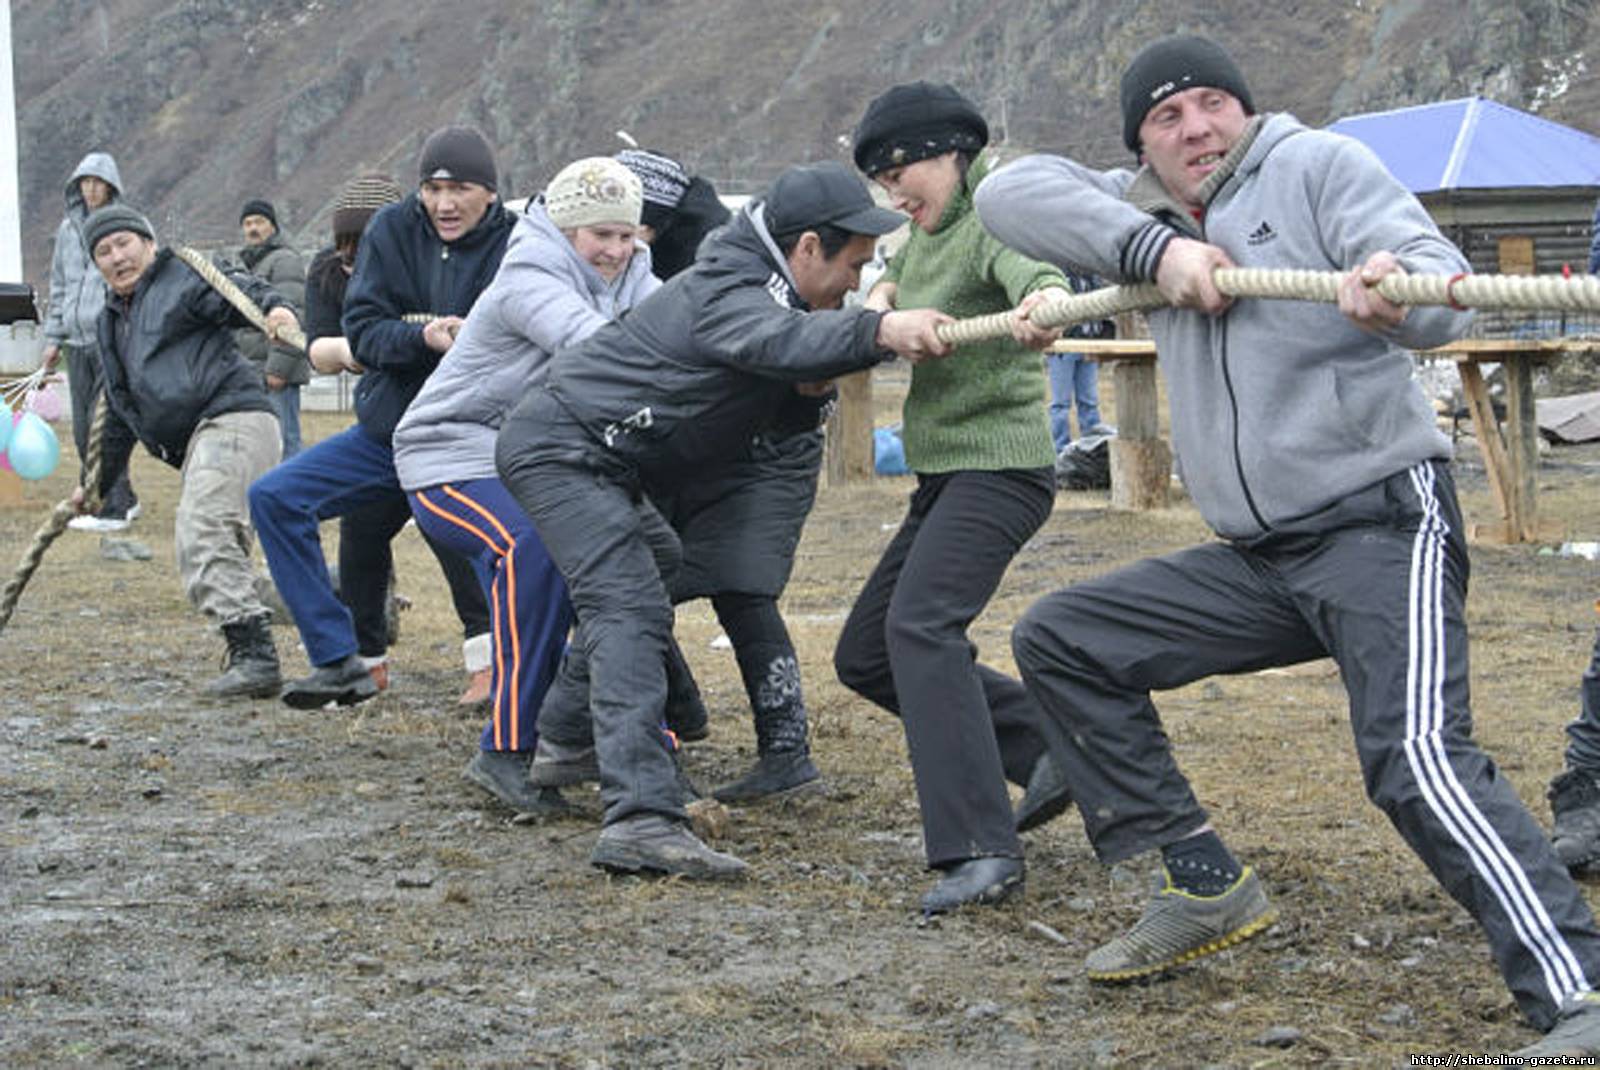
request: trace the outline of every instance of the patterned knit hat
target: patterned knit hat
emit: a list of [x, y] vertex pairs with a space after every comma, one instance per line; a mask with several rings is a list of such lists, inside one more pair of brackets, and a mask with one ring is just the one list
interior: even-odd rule
[[605, 157], [589, 157], [570, 163], [552, 179], [545, 193], [545, 207], [550, 220], [560, 229], [607, 224], [638, 225], [641, 219], [643, 199], [642, 183], [635, 173], [616, 159]]
[[670, 223], [690, 184], [690, 176], [680, 163], [665, 155], [641, 149], [627, 149], [617, 153], [616, 158], [638, 176], [642, 184], [644, 201], [642, 221], [659, 231]]
[[376, 172], [361, 175], [347, 183], [336, 201], [332, 219], [332, 228], [336, 244], [342, 238], [359, 238], [367, 224], [378, 209], [402, 199], [403, 191], [390, 177]]

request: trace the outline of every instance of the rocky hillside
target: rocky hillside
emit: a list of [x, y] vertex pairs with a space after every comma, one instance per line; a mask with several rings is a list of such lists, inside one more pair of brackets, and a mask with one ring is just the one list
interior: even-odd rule
[[346, 175], [378, 167], [409, 180], [422, 136], [437, 125], [462, 120], [479, 124], [499, 148], [504, 191], [528, 194], [576, 155], [615, 151], [617, 129], [685, 158], [726, 192], [752, 192], [788, 163], [839, 156], [866, 101], [890, 83], [917, 78], [949, 80], [982, 102], [999, 137], [1104, 163], [1127, 159], [1117, 136], [1116, 79], [1140, 42], [1173, 29], [1204, 32], [1228, 43], [1249, 75], [1258, 104], [1319, 124], [1341, 114], [1478, 93], [1590, 130], [1600, 130], [1600, 86], [1587, 70], [1586, 55], [1600, 55], [1600, 25], [1591, 0], [1253, 0], [1099, 0], [859, 0], [853, 4], [783, 0], [481, 0], [449, 5], [360, 0], [12, 0], [26, 267], [35, 282], [45, 277], [64, 179], [83, 152], [100, 147], [116, 155], [132, 196], [172, 239], [233, 240], [238, 206], [252, 195], [275, 199], [290, 235], [310, 246], [324, 233], [331, 199]]

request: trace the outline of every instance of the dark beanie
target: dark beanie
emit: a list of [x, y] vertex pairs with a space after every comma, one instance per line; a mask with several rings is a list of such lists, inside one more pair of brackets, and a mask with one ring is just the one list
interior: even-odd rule
[[974, 105], [952, 86], [921, 81], [893, 87], [872, 101], [854, 132], [853, 159], [860, 170], [869, 176], [890, 168], [902, 166], [951, 151], [976, 152], [988, 143], [989, 132], [985, 120]]
[[359, 238], [374, 214], [381, 208], [403, 199], [403, 190], [385, 174], [369, 173], [354, 178], [344, 187], [336, 201], [332, 217], [332, 229], [335, 242], [347, 237]]
[[1137, 154], [1140, 150], [1139, 129], [1145, 116], [1161, 100], [1188, 89], [1202, 86], [1224, 90], [1238, 99], [1247, 114], [1254, 114], [1255, 109], [1243, 74], [1232, 58], [1217, 44], [1205, 38], [1189, 35], [1175, 35], [1159, 39], [1145, 46], [1130, 62], [1121, 79], [1120, 94], [1126, 147]]
[[83, 233], [86, 246], [92, 258], [96, 246], [100, 240], [117, 231], [130, 231], [152, 240], [155, 236], [152, 225], [146, 216], [135, 208], [119, 202], [114, 202], [96, 210], [88, 216], [83, 225]]
[[241, 210], [240, 222], [250, 215], [258, 215], [267, 218], [276, 231], [279, 226], [274, 206], [268, 201], [264, 199], [253, 199], [246, 202]]
[[435, 131], [424, 143], [420, 159], [419, 180], [442, 179], [479, 184], [492, 191], [497, 189], [497, 170], [493, 151], [483, 134], [473, 127], [451, 126]]

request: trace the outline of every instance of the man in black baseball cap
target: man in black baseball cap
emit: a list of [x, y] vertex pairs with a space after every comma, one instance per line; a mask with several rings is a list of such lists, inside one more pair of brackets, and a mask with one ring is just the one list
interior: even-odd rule
[[667, 690], [664, 663], [673, 617], [666, 583], [681, 556], [678, 541], [647, 495], [707, 477], [747, 451], [753, 438], [791, 412], [804, 387], [814, 421], [829, 379], [901, 356], [916, 362], [948, 353], [935, 328], [949, 318], [931, 309], [883, 312], [839, 307], [872, 254], [876, 238], [900, 225], [900, 216], [876, 207], [861, 182], [838, 163], [794, 167], [707, 242], [696, 262], [627, 314], [552, 357], [544, 384], [532, 388], [502, 426], [497, 455], [500, 476], [530, 517], [569, 586], [591, 675], [592, 739], [566, 738], [541, 721], [540, 732], [577, 761], [596, 761], [600, 770], [605, 823], [590, 860], [604, 869], [721, 880], [743, 875], [745, 863], [706, 846], [689, 830], [674, 762], [675, 740], [661, 728]]

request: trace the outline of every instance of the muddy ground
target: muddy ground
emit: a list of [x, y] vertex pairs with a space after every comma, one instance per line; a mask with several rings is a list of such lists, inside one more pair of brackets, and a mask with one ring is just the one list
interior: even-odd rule
[[[4, 1066], [1204, 1066], [1396, 1065], [1408, 1052], [1502, 1052], [1530, 1041], [1467, 915], [1445, 898], [1362, 794], [1338, 678], [1329, 665], [1203, 683], [1162, 697], [1179, 756], [1237, 852], [1260, 869], [1283, 918], [1266, 936], [1159, 983], [1106, 990], [1084, 982], [1082, 955], [1138, 916], [1146, 866], [1108, 872], [1094, 861], [1074, 814], [1028, 836], [1028, 895], [1011, 905], [922, 924], [915, 909], [925, 887], [917, 810], [899, 723], [846, 693], [830, 674], [830, 648], [855, 591], [901, 515], [909, 481], [823, 491], [784, 607], [801, 651], [827, 796], [736, 811], [718, 844], [750, 861], [754, 877], [736, 888], [606, 877], [586, 864], [599, 810], [593, 793], [579, 793], [585, 818], [519, 826], [459, 776], [481, 725], [452, 706], [463, 676], [443, 584], [413, 531], [399, 540], [401, 587], [418, 605], [405, 615], [391, 692], [355, 710], [296, 712], [274, 701], [209, 704], [195, 690], [218, 669], [221, 643], [183, 601], [170, 555], [175, 473], [141, 455], [134, 476], [147, 508], [132, 534], [154, 552], [150, 561], [107, 562], [98, 537], [70, 532], [52, 549], [0, 644], [0, 1058]], [[1596, 564], [1525, 547], [1474, 547], [1471, 610], [1478, 735], [1541, 820], [1595, 625]], [[1190, 507], [1136, 515], [1109, 512], [1103, 494], [1064, 494], [974, 632], [986, 660], [1010, 668], [1008, 626], [1034, 598], [1071, 580], [1206, 537]], [[710, 646], [718, 631], [705, 604], [681, 611], [680, 630], [712, 709], [712, 737], [687, 751], [692, 776], [716, 784], [748, 764], [754, 744], [732, 654]], [[1539, 476], [1544, 516], [1564, 520], [1571, 538], [1600, 538], [1600, 449], [1569, 448], [1549, 455]], [[0, 511], [6, 570], [69, 479], [63, 470], [31, 492], [31, 507]], [[1482, 470], [1467, 451], [1457, 469], [1469, 518], [1491, 512]], [[292, 630], [276, 630], [288, 671], [304, 669]], [[340, 426], [337, 417], [307, 416], [311, 438]], [[1280, 1026], [1289, 1046], [1263, 1043]]]

